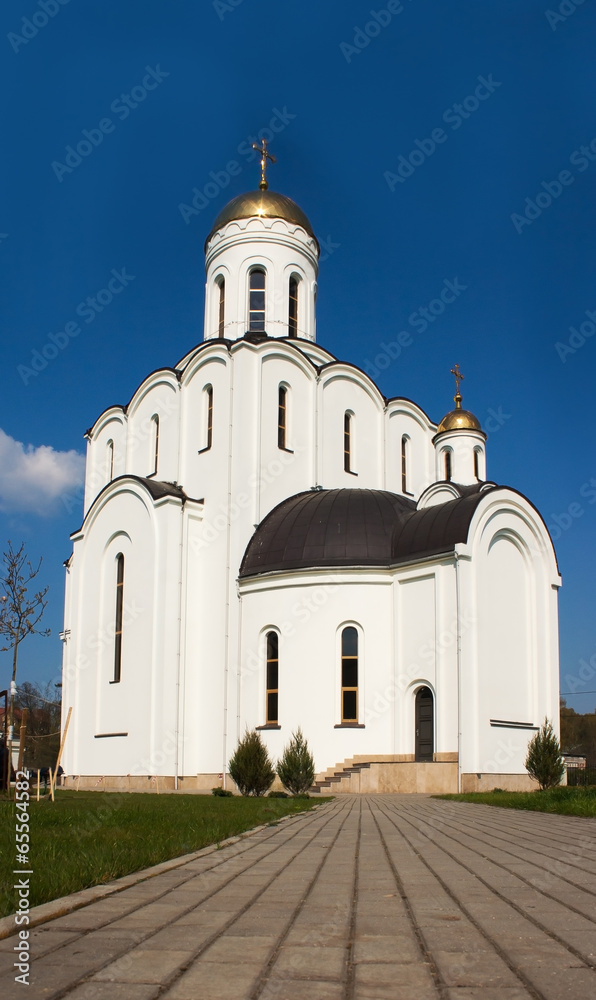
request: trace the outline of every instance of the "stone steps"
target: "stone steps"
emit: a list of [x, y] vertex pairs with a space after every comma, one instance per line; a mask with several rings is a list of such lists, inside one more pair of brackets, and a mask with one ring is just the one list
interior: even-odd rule
[[321, 779], [317, 779], [309, 791], [315, 794], [320, 793], [322, 788], [329, 788], [335, 784], [341, 783], [344, 778], [348, 778], [353, 774], [360, 773], [363, 769], [367, 769], [371, 766], [370, 762], [362, 762], [358, 764], [345, 763], [347, 764], [339, 770], [335, 770], [333, 774], [329, 775], [327, 771], [325, 777]]

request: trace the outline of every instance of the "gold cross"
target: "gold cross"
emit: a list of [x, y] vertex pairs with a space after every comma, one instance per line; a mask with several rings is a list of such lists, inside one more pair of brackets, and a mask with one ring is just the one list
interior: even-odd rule
[[267, 160], [269, 160], [274, 163], [276, 162], [276, 158], [267, 151], [267, 141], [264, 137], [262, 140], [262, 146], [260, 146], [255, 143], [252, 144], [252, 148], [261, 153], [261, 180], [259, 186], [260, 190], [267, 190], [269, 185], [266, 178]]
[[460, 396], [459, 388], [459, 384], [461, 380], [462, 380], [466, 377], [460, 372], [458, 363], [456, 363], [454, 367], [449, 371], [455, 376], [456, 382], [456, 396]]

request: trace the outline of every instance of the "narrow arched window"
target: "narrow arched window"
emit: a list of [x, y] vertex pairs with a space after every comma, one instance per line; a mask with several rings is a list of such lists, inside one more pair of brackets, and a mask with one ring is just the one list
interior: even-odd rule
[[358, 633], [355, 627], [351, 626], [343, 629], [341, 639], [341, 719], [342, 723], [358, 721]]
[[288, 335], [295, 338], [298, 336], [298, 280], [296, 276], [292, 275], [289, 280], [289, 312]]
[[479, 473], [479, 451], [476, 449], [474, 449], [474, 475], [477, 480], [480, 478]]
[[225, 307], [225, 279], [222, 277], [218, 279], [219, 293], [218, 318], [218, 336], [223, 339], [224, 335]]
[[287, 450], [287, 406], [288, 396], [286, 387], [280, 385], [278, 395], [278, 448]]
[[154, 446], [153, 451], [153, 469], [151, 475], [156, 475], [158, 470], [159, 442], [160, 423], [159, 416], [156, 414], [151, 418], [154, 425], [153, 432], [153, 442]]
[[401, 486], [403, 494], [407, 492], [407, 461], [408, 439], [406, 435], [403, 435], [401, 441]]
[[444, 452], [445, 478], [446, 481], [451, 481], [452, 475], [452, 456], [450, 450], [447, 450]]
[[434, 757], [434, 701], [432, 692], [428, 687], [424, 686], [417, 691], [415, 701], [415, 758], [416, 762], [433, 761]]
[[278, 720], [279, 670], [279, 635], [274, 631], [267, 633], [266, 640], [266, 725], [278, 725]]
[[213, 429], [213, 388], [210, 384], [205, 390], [206, 398], [206, 450], [210, 449], [212, 445]]
[[106, 456], [106, 468], [107, 478], [108, 482], [111, 482], [113, 478], [114, 464], [114, 445], [113, 440], [110, 439], [107, 443]]
[[199, 450], [199, 454], [212, 448], [213, 438], [213, 388], [211, 384], [204, 387], [202, 395], [202, 422], [200, 432], [201, 438], [203, 445]]
[[352, 467], [352, 415], [346, 411], [344, 415], [344, 470], [349, 473], [353, 472]]
[[249, 332], [265, 332], [265, 272], [261, 269], [257, 269], [250, 272], [249, 291]]
[[115, 621], [114, 630], [114, 662], [113, 683], [118, 683], [121, 679], [122, 647], [123, 603], [124, 569], [124, 557], [121, 552], [116, 558], [117, 568], [116, 593]]

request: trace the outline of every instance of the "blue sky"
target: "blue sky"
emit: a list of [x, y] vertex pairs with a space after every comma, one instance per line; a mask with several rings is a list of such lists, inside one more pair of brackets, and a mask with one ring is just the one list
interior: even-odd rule
[[[4, 0], [0, 14], [2, 113], [0, 303], [3, 331], [0, 437], [0, 540], [24, 541], [33, 559], [43, 557], [41, 581], [50, 586], [46, 623], [53, 635], [22, 646], [19, 679], [46, 681], [59, 675], [64, 561], [70, 554], [69, 533], [81, 525], [80, 481], [85, 430], [111, 403], [125, 403], [149, 371], [176, 362], [203, 337], [203, 242], [216, 214], [231, 197], [257, 186], [258, 169], [247, 148], [260, 135], [271, 139], [271, 186], [295, 199], [308, 214], [323, 246], [318, 303], [318, 341], [336, 355], [370, 370], [384, 394], [410, 396], [437, 422], [452, 405], [451, 367], [458, 361], [464, 374], [464, 405], [476, 412], [487, 432], [488, 477], [524, 492], [538, 506], [553, 534], [564, 584], [560, 597], [561, 687], [577, 711], [594, 711], [596, 693], [596, 465], [593, 406], [596, 359], [596, 117], [593, 98], [596, 6], [529, 0], [397, 0], [375, 4], [353, 0], [117, 0]], [[427, 310], [447, 282], [457, 283], [458, 297], [438, 316]], [[10, 656], [0, 653], [0, 687], [9, 679]], [[397, 358], [394, 344], [401, 331], [411, 334]], [[200, 211], [187, 212], [197, 188]]]

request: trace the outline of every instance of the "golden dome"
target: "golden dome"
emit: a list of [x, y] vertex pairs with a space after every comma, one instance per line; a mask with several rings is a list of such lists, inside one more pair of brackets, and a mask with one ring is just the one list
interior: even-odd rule
[[458, 430], [469, 430], [482, 431], [480, 423], [476, 416], [471, 412], [461, 408], [461, 396], [458, 392], [455, 397], [455, 409], [445, 415], [438, 426], [437, 435], [447, 431]]
[[232, 220], [254, 217], [271, 218], [279, 218], [302, 227], [316, 242], [316, 237], [310, 222], [306, 215], [302, 210], [292, 199], [279, 193], [267, 189], [248, 192], [236, 197], [226, 204], [218, 215], [206, 240], [206, 247], [215, 232], [223, 227]]

